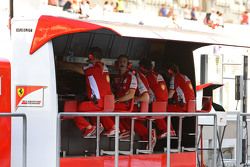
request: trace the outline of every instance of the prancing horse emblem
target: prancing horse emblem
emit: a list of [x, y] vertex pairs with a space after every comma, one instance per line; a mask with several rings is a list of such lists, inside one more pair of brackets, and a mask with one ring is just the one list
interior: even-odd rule
[[24, 95], [24, 88], [18, 88], [17, 91], [18, 96], [21, 97]]

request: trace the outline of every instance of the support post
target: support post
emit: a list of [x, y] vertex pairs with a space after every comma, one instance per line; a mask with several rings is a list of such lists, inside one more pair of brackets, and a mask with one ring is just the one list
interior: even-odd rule
[[96, 131], [96, 156], [99, 156], [100, 152], [100, 116], [97, 116]]
[[[242, 111], [243, 113], [247, 113], [247, 86], [248, 70], [248, 56], [245, 56], [244, 54], [243, 69], [243, 90], [242, 107]], [[248, 116], [243, 116], [242, 119], [242, 127], [243, 125], [242, 132], [242, 163], [244, 164], [248, 162], [246, 162], [247, 156], [247, 131], [247, 121], [246, 117]]]
[[120, 118], [119, 116], [115, 116], [115, 167], [118, 167], [119, 163], [119, 118]]
[[170, 161], [171, 161], [170, 155], [171, 157], [171, 151], [170, 153], [171, 149], [171, 142], [170, 144], [171, 140], [170, 142], [171, 138], [171, 134], [170, 136], [171, 132], [171, 127], [170, 129], [171, 125], [171, 116], [168, 116], [167, 119], [167, 158], [166, 156], [167, 162], [167, 167], [170, 167], [171, 163]]

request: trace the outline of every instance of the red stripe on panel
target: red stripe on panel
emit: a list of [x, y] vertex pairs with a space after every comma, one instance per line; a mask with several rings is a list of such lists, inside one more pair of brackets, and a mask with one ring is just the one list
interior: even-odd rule
[[[166, 165], [166, 154], [150, 154], [146, 155], [140, 155], [120, 156], [119, 159], [119, 167], [165, 167]], [[101, 157], [91, 157], [83, 158], [79, 157], [65, 158], [61, 158], [60, 163], [61, 163], [60, 167], [81, 167], [85, 166], [106, 167], [113, 167], [114, 165], [114, 156], [103, 156]], [[196, 167], [196, 156], [195, 152], [188, 152], [184, 153], [172, 153], [170, 159], [171, 157], [171, 167]]]
[[[6, 60], [0, 58], [0, 78], [1, 82], [0, 87], [1, 85], [0, 92], [0, 113], [12, 112], [11, 111], [11, 76], [10, 63]], [[3, 167], [10, 167], [10, 162], [11, 162], [10, 158], [11, 142], [11, 118], [7, 117], [0, 117], [0, 166]]]

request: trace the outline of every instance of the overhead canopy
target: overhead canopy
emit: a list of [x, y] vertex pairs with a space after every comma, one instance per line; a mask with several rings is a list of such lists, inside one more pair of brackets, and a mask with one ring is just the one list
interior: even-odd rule
[[101, 29], [107, 27], [105, 27], [87, 22], [65, 18], [60, 17], [48, 16], [41, 16], [38, 21], [33, 39], [30, 50], [30, 54], [32, 54], [42, 46], [50, 40], [56, 37], [67, 34], [82, 32], [86, 32]]
[[[118, 35], [128, 37], [148, 38], [168, 40], [183, 41], [211, 44], [229, 45], [233, 46], [250, 47], [250, 40], [245, 38], [246, 33], [232, 33], [229, 29], [205, 31], [197, 31], [200, 29], [185, 29], [181, 27], [161, 27], [128, 23], [124, 23], [107, 21], [85, 21], [79, 20], [60, 17], [50, 16], [46, 16], [44, 15], [39, 18], [35, 32], [30, 50], [30, 54], [34, 53], [37, 50], [43, 45], [50, 40], [56, 37], [67, 34], [82, 32], [86, 32], [101, 29], [107, 29]], [[199, 23], [195, 22], [191, 24], [195, 24]]]

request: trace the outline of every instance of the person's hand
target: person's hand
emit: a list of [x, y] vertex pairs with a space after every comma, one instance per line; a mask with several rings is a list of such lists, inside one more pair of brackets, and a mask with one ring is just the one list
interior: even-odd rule
[[182, 99], [178, 101], [178, 105], [182, 107], [184, 107], [185, 104]]
[[171, 98], [168, 99], [168, 104], [176, 104], [176, 103], [175, 99]]

